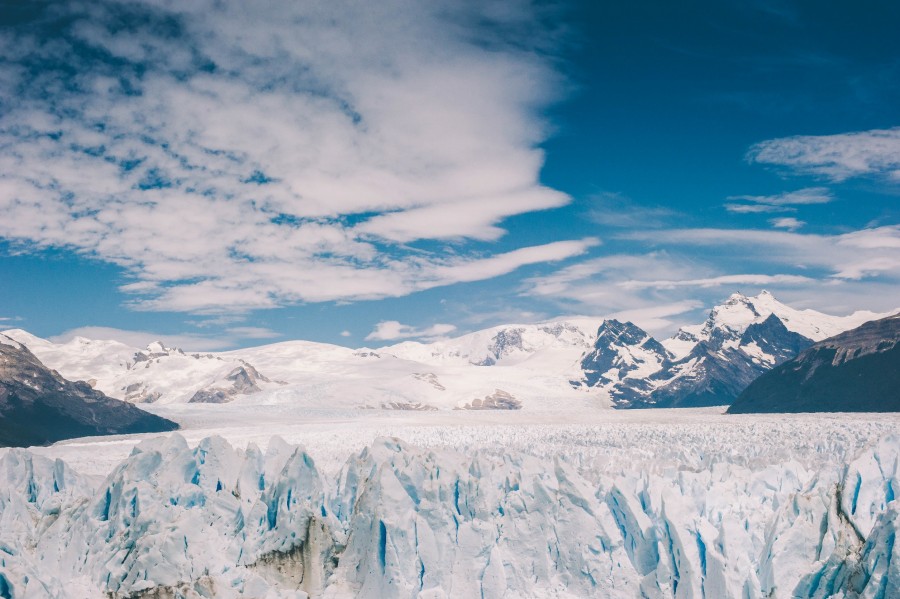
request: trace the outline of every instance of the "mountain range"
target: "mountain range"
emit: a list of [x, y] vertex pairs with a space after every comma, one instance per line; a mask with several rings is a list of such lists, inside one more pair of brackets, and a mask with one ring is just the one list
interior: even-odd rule
[[430, 343], [406, 342], [375, 349], [356, 349], [304, 341], [291, 341], [226, 352], [191, 353], [156, 342], [141, 350], [115, 341], [75, 338], [64, 343], [54, 343], [17, 329], [4, 332], [66, 378], [84, 381], [104, 394], [133, 403], [207, 403], [242, 402], [336, 408], [443, 409], [514, 409], [537, 410], [577, 409], [581, 406], [629, 408], [729, 405], [753, 380], [819, 341], [885, 315], [862, 311], [846, 316], [833, 316], [810, 310], [796, 310], [764, 292], [752, 297], [734, 294], [710, 311], [704, 323], [683, 327], [668, 339], [658, 340], [634, 324], [613, 319], [575, 318], [536, 324], [504, 325]]
[[601, 324], [593, 350], [583, 357], [581, 364], [584, 375], [577, 383], [606, 389], [616, 407], [691, 407], [729, 404], [759, 375], [793, 357], [814, 343], [880, 315], [862, 311], [845, 317], [837, 317], [810, 310], [797, 310], [778, 301], [771, 293], [764, 291], [753, 298], [734, 293], [723, 304], [713, 308], [704, 323], [681, 328], [672, 338], [659, 341], [632, 323], [607, 320]]

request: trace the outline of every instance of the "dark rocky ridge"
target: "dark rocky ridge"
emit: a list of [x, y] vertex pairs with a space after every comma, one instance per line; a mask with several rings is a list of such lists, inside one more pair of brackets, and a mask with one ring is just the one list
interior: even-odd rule
[[745, 389], [729, 409], [729, 413], [845, 412], [900, 412], [900, 314], [886, 318], [866, 323], [859, 327], [814, 344], [792, 360], [761, 376]]
[[82, 381], [74, 382], [66, 380], [55, 371], [48, 369], [24, 346], [0, 334], [0, 446], [25, 446], [49, 444], [63, 439], [87, 436], [171, 431], [179, 428], [176, 423], [144, 411], [128, 403], [109, 397]]

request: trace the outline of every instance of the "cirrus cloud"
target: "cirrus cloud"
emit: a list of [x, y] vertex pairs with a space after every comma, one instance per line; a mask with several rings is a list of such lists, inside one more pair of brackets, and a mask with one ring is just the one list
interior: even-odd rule
[[747, 155], [747, 159], [754, 162], [787, 167], [802, 173], [819, 175], [837, 182], [853, 177], [868, 175], [883, 175], [900, 182], [900, 127], [831, 135], [811, 136], [795, 136], [764, 141], [752, 146]]
[[[755, 196], [749, 195], [731, 196], [728, 199], [733, 201], [724, 205], [727, 211], [737, 213], [761, 213], [795, 211], [794, 206], [801, 205], [822, 204], [831, 202], [833, 197], [830, 191], [823, 187], [814, 187], [768, 196]], [[735, 199], [746, 203], [735, 203]]]

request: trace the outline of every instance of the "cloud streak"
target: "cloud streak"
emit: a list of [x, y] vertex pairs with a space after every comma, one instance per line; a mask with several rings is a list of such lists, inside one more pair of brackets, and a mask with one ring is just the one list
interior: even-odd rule
[[836, 182], [859, 176], [882, 176], [900, 183], [900, 127], [820, 136], [795, 136], [764, 141], [751, 147], [746, 158], [752, 162], [786, 167], [801, 173], [818, 175]]
[[[122, 287], [136, 309], [196, 312], [230, 312], [304, 302], [392, 297], [436, 286], [497, 276], [523, 265], [577, 256], [594, 242], [585, 240], [527, 248], [493, 256], [471, 251], [460, 240], [494, 241], [503, 235], [502, 220], [516, 214], [559, 207], [569, 202], [568, 196], [539, 184], [547, 126], [539, 115], [563, 83], [535, 46], [553, 44], [539, 33], [538, 16], [527, 1], [506, 3], [503, 12], [477, 3], [392, 1], [357, 4], [277, 1], [253, 7], [235, 0], [182, 3], [97, 1], [48, 5], [29, 22], [0, 32], [0, 78], [13, 92], [0, 101], [0, 235], [28, 251], [60, 246], [123, 267], [131, 280]], [[450, 260], [433, 242], [453, 241], [457, 256]], [[430, 253], [405, 245], [430, 241]]]
[[[896, 308], [900, 278], [900, 226], [887, 226], [834, 235], [809, 234], [786, 230], [691, 228], [622, 232], [609, 243], [623, 242], [656, 249], [640, 254], [623, 253], [594, 258], [568, 265], [550, 274], [527, 279], [519, 292], [525, 297], [554, 302], [569, 311], [602, 315], [630, 315], [662, 333], [671, 332], [673, 321], [665, 311], [654, 318], [654, 309], [666, 306], [689, 309], [696, 302], [709, 306], [736, 290], [753, 294], [766, 287], [787, 301], [833, 313], [849, 312], [864, 307], [878, 312]], [[797, 223], [779, 223], [789, 230]]]
[[[823, 187], [812, 187], [770, 196], [754, 196], [750, 195], [732, 196], [727, 199], [733, 201], [724, 205], [727, 211], [735, 213], [754, 213], [787, 212], [796, 210], [795, 206], [802, 205], [824, 204], [832, 201], [833, 197], [830, 191]], [[745, 203], [738, 203], [734, 201], [739, 201]]]
[[[760, 260], [790, 268], [822, 269], [826, 276], [837, 279], [860, 279], [873, 276], [900, 277], [900, 230], [900, 226], [894, 225], [867, 229], [836, 235], [803, 234], [794, 232], [733, 229], [675, 229], [649, 234], [638, 232], [629, 234], [630, 238], [666, 243], [686, 247], [716, 248], [720, 256], [742, 257], [747, 262]], [[754, 248], [752, 253], [747, 253], [747, 248]]]

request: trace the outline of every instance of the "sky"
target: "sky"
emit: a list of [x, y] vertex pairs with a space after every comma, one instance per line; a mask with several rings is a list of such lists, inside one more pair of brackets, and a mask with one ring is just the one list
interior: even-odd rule
[[215, 350], [297, 339], [372, 347], [408, 339], [431, 340], [505, 323], [527, 323], [574, 315], [626, 318], [659, 336], [703, 319], [704, 312], [736, 291], [751, 295], [766, 288], [787, 304], [837, 314], [900, 309], [900, 43], [896, 34], [900, 5], [886, 0], [854, 3], [726, 0], [685, 2], [386, 0], [382, 2], [273, 0], [252, 5], [238, 0], [2, 1], [0, 12], [0, 325], [59, 340], [81, 335], [143, 345], [157, 337], [186, 349]]

